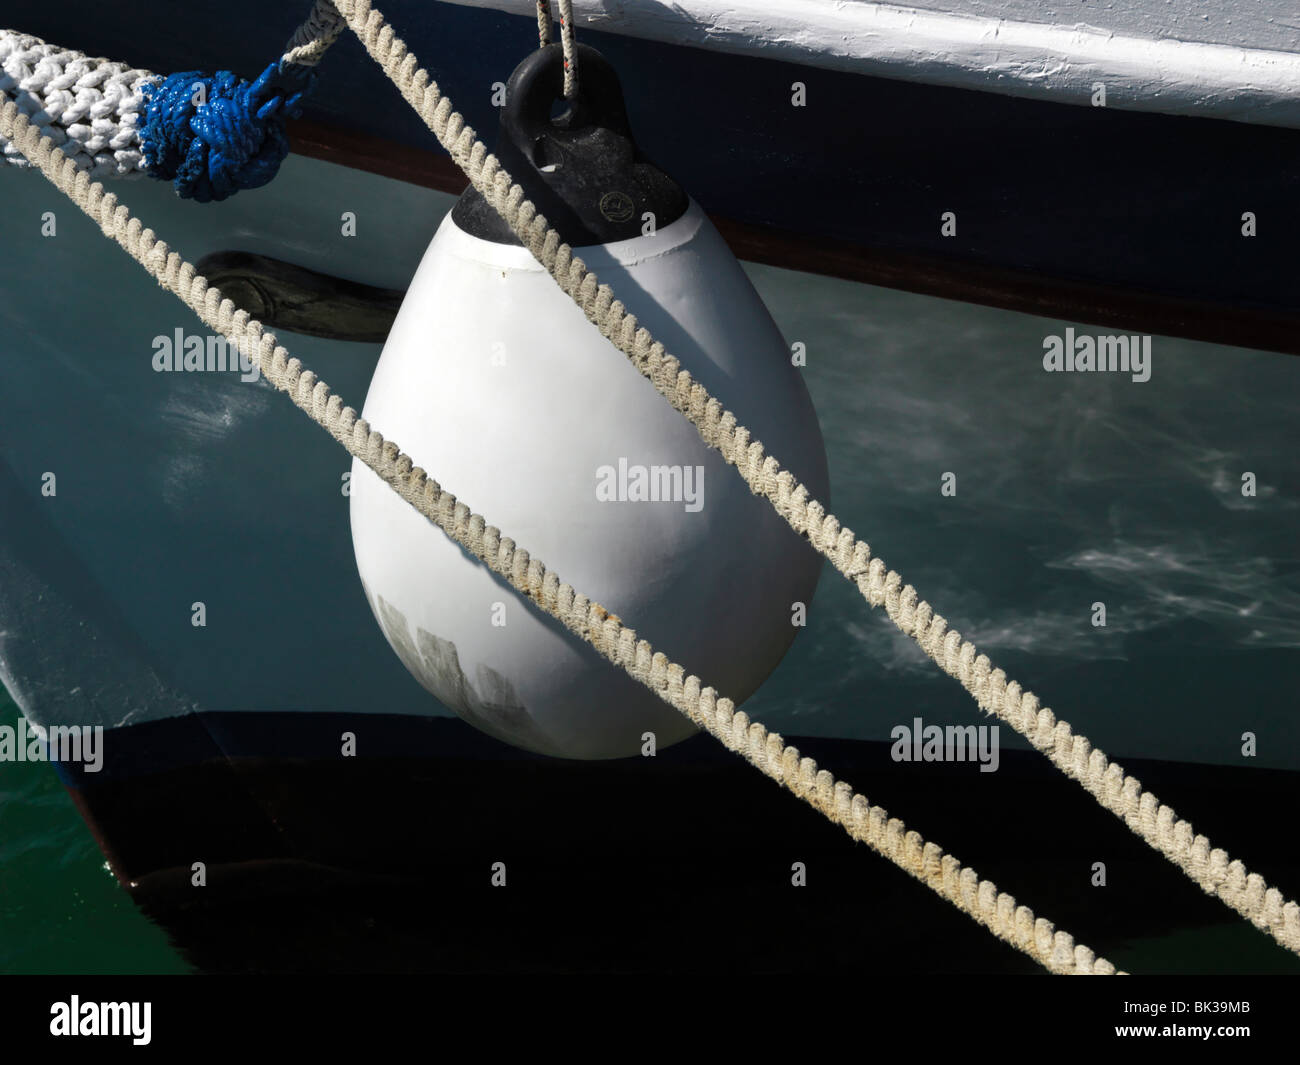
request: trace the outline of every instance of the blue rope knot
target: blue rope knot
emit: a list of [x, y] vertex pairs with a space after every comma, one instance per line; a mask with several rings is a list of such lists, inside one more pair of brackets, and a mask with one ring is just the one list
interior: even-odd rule
[[[300, 103], [315, 81], [313, 69], [281, 60], [269, 65], [252, 84], [225, 70], [211, 76], [195, 71], [176, 73], [143, 88], [146, 107], [139, 129], [144, 158], [152, 177], [173, 181], [178, 196], [204, 202], [223, 200], [241, 189], [254, 189], [270, 182], [289, 149], [284, 123], [300, 114]], [[195, 104], [201, 84], [205, 103]]]

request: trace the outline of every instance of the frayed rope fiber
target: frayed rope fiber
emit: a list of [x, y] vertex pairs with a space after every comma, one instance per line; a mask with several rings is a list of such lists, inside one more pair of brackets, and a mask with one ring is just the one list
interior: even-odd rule
[[251, 83], [226, 70], [210, 76], [197, 71], [175, 73], [143, 88], [145, 108], [139, 124], [142, 149], [151, 177], [172, 181], [178, 195], [201, 202], [220, 201], [243, 189], [257, 188], [270, 182], [290, 149], [284, 122], [301, 114], [301, 102], [316, 78], [312, 68], [280, 59], [270, 65]]

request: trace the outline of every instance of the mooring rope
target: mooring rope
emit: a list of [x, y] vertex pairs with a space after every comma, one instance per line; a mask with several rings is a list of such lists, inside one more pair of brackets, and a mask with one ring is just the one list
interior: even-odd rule
[[[331, 5], [319, 3], [289, 41], [282, 56], [250, 83], [227, 70], [210, 76], [193, 70], [164, 76], [72, 51], [11, 30], [0, 30], [0, 98], [12, 98], [24, 113], [94, 177], [148, 175], [172, 182], [179, 195], [201, 201], [222, 200], [240, 190], [261, 187], [273, 178], [289, 149], [284, 127], [314, 83], [314, 68], [347, 25]], [[27, 162], [1, 137], [4, 160], [22, 166]]]
[[545, 565], [437, 484], [393, 443], [374, 430], [244, 310], [238, 308], [130, 212], [129, 208], [83, 171], [9, 101], [0, 108], [0, 133], [163, 286], [180, 298], [207, 325], [256, 358], [263, 375], [425, 517], [549, 615], [751, 764], [992, 932], [1051, 971], [1062, 974], [1114, 974], [1114, 966], [997, 887], [886, 812], [768, 730], [649, 644], [600, 605], [559, 580]]
[[[0, 28], [0, 98], [8, 96], [81, 167], [96, 176], [134, 177], [144, 174], [172, 181], [179, 195], [204, 201], [225, 199], [237, 192], [269, 183], [289, 150], [284, 121], [297, 116], [302, 97], [311, 90], [316, 66], [347, 25], [333, 4], [319, 0], [285, 46], [283, 55], [251, 83], [226, 70], [210, 76], [196, 70], [162, 75], [53, 45], [30, 35]], [[578, 66], [571, 0], [559, 0], [565, 99], [575, 100], [578, 90]], [[552, 42], [551, 0], [537, 0], [539, 40], [543, 47]], [[16, 166], [27, 165], [23, 156], [0, 137], [0, 158]]]

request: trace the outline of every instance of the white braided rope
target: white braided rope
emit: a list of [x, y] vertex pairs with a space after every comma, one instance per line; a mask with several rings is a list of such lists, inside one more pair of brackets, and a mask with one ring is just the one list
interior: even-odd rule
[[974, 698], [981, 709], [1004, 720], [1154, 849], [1165, 856], [1198, 885], [1293, 952], [1300, 954], [1300, 907], [1210, 842], [1091, 744], [981, 654], [925, 602], [829, 512], [706, 390], [649, 333], [560, 237], [501, 166], [369, 0], [333, 0], [354, 33], [473, 184], [581, 310], [728, 463], [735, 466], [753, 492], [766, 498], [778, 513], [841, 572], [873, 607], [884, 606], [888, 617]]
[[[0, 29], [0, 99], [10, 99], [81, 168], [95, 177], [136, 177], [147, 172], [136, 124], [143, 107], [143, 87], [162, 80], [162, 75], [46, 43], [37, 37]], [[297, 28], [285, 48], [283, 60], [306, 66], [316, 66], [347, 25], [329, 0], [318, 0], [307, 20]], [[20, 167], [29, 163], [4, 137], [0, 137], [3, 161]]]
[[[160, 78], [150, 72], [46, 43], [37, 38], [10, 30], [0, 30], [0, 98], [13, 101], [31, 122], [43, 130], [78, 167], [97, 178], [137, 176], [146, 171], [135, 121], [142, 107], [142, 86]], [[6, 162], [24, 167], [28, 163], [6, 138], [0, 137], [0, 148]]]
[[391, 441], [386, 440], [275, 340], [275, 336], [206, 281], [191, 264], [162, 241], [97, 181], [79, 169], [9, 101], [0, 106], [0, 133], [162, 285], [175, 294], [206, 324], [255, 357], [263, 376], [393, 488], [403, 499], [527, 598], [665, 701], [764, 773], [999, 937], [1055, 974], [1115, 975], [1115, 967], [979, 875], [859, 794], [757, 722], [650, 645], [601, 606], [563, 582], [541, 562], [437, 484]]

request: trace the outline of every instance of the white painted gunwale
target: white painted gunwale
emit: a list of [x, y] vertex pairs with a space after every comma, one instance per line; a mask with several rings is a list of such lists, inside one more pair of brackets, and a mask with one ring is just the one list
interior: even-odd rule
[[[813, 67], [1091, 106], [1096, 83], [1105, 84], [1107, 107], [1300, 128], [1300, 52], [1259, 46], [1295, 40], [1271, 19], [1251, 21], [1247, 0], [1231, 0], [1218, 8], [1240, 8], [1243, 17], [1216, 32], [1233, 43], [1178, 38], [1193, 32], [1188, 19], [1152, 0], [1143, 0], [1118, 14], [1096, 9], [1088, 17], [1112, 20], [1112, 28], [1077, 22], [1042, 22], [848, 0], [693, 0], [573, 0], [577, 26], [645, 39], [789, 61]], [[533, 16], [534, 0], [448, 0], [457, 4]], [[1022, 14], [1025, 4], [1010, 9]]]

